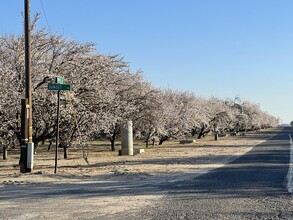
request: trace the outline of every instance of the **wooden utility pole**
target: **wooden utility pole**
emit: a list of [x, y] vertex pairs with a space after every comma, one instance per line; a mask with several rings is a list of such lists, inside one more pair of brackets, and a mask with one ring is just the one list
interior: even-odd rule
[[28, 130], [29, 134], [28, 139], [29, 142], [32, 142], [32, 85], [31, 66], [31, 41], [30, 16], [30, 0], [25, 0], [25, 87], [26, 85], [25, 94], [25, 98], [28, 99], [29, 105], [28, 125]]
[[[30, 37], [31, 39], [30, 18], [30, 0], [24, 0], [24, 19], [25, 53], [25, 101], [23, 101], [22, 104], [25, 103], [25, 114], [22, 110], [22, 116], [21, 114], [23, 124], [21, 124], [22, 128], [22, 140], [21, 147], [20, 172], [31, 172], [33, 168], [33, 156], [34, 150], [32, 126], [32, 87], [31, 64], [31, 42]], [[22, 105], [22, 109], [24, 108]]]

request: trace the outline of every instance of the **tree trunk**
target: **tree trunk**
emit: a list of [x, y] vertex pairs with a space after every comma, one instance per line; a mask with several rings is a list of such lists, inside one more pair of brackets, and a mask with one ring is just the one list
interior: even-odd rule
[[146, 142], [146, 148], [148, 148], [149, 144], [149, 139], [147, 139]]
[[214, 140], [217, 141], [218, 141], [218, 133], [215, 133], [214, 136]]
[[118, 132], [117, 129], [117, 125], [114, 130], [112, 135], [109, 137], [111, 144], [111, 151], [115, 151], [116, 149], [115, 150], [115, 145], [116, 137]]
[[160, 138], [159, 145], [162, 145], [164, 141], [168, 140], [169, 137], [167, 136], [163, 136], [165, 137]]
[[64, 153], [64, 159], [67, 159], [68, 157], [68, 148], [65, 144], [63, 147]]
[[145, 140], [146, 144], [146, 148], [148, 148], [149, 145], [150, 133], [149, 133], [146, 138], [146, 142]]
[[48, 149], [46, 150], [50, 151], [51, 150], [52, 142], [50, 139], [49, 142]]
[[200, 132], [198, 136], [198, 139], [201, 139], [204, 135], [205, 126], [203, 126], [200, 130]]
[[152, 138], [152, 146], [155, 146], [155, 138]]
[[192, 129], [191, 133], [192, 135], [192, 137], [194, 137], [196, 133], [196, 129]]
[[207, 126], [203, 126], [200, 131], [199, 136], [198, 134], [198, 139], [202, 139], [200, 138], [205, 137], [206, 134], [210, 132], [210, 130], [204, 130], [208, 127]]
[[36, 154], [36, 152], [38, 149], [40, 141], [36, 140], [34, 140], [34, 154]]
[[115, 139], [110, 138], [112, 139], [110, 139], [111, 143], [111, 151], [115, 151], [116, 150], [115, 147]]
[[111, 146], [111, 151], [115, 151], [116, 150], [115, 147], [116, 134], [115, 130], [113, 134], [110, 138]]
[[37, 150], [39, 145], [39, 142], [35, 142], [34, 145], [34, 154], [37, 154]]
[[4, 147], [3, 145], [3, 160], [7, 160], [8, 155], [7, 151], [7, 147]]

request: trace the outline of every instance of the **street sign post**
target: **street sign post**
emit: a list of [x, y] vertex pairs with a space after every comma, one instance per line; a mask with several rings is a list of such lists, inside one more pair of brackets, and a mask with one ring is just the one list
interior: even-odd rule
[[55, 91], [57, 91], [57, 122], [56, 139], [56, 143], [55, 160], [55, 168], [54, 172], [56, 175], [57, 171], [58, 151], [59, 137], [59, 132], [60, 106], [60, 91], [67, 91], [71, 89], [71, 88], [70, 84], [64, 84], [64, 80], [65, 81], [63, 77], [58, 77], [57, 75], [56, 79], [56, 83], [55, 84], [51, 83], [48, 84], [48, 90]]

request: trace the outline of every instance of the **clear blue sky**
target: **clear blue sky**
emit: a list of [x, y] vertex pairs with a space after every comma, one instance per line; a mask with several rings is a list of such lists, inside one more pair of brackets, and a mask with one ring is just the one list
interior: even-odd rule
[[[290, 122], [293, 118], [293, 0], [287, 0], [41, 0], [31, 0], [31, 14], [41, 13], [40, 27], [47, 26], [46, 17], [51, 31], [82, 42], [96, 42], [97, 51], [106, 54], [122, 54], [130, 64], [133, 70], [142, 69], [147, 80], [157, 87], [165, 88], [169, 87], [180, 90], [190, 90], [201, 96], [206, 97], [216, 96], [222, 98], [239, 96], [244, 100], [250, 100], [260, 104], [262, 109], [282, 119], [284, 123]], [[20, 33], [23, 29], [23, 19], [21, 15], [23, 8], [23, 0], [1, 0], [0, 15], [0, 33]], [[41, 2], [43, 3], [44, 13]]]

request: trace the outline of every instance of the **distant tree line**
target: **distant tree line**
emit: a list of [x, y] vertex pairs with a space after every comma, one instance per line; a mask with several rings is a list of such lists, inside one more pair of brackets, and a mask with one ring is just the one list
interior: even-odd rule
[[[198, 96], [191, 92], [185, 91], [177, 91], [170, 89], [157, 89], [145, 80], [140, 70], [133, 72], [123, 57], [116, 55], [106, 55], [95, 52], [94, 43], [80, 43], [72, 39], [68, 39], [61, 35], [47, 33], [46, 29], [37, 30], [36, 27], [37, 17], [32, 24], [33, 33], [31, 39], [32, 44], [33, 102], [33, 140], [36, 147], [44, 141], [54, 139], [56, 132], [56, 111], [57, 99], [55, 91], [48, 91], [47, 84], [53, 81], [55, 76], [63, 76], [72, 87], [70, 93], [62, 92], [61, 99], [60, 145], [66, 150], [77, 140], [81, 139], [85, 141], [95, 140], [99, 137], [107, 137], [111, 143], [111, 149], [115, 151], [115, 142], [120, 132], [120, 125], [125, 120], [133, 120], [135, 136], [144, 139], [147, 146], [157, 140], [160, 144], [171, 139], [182, 137], [188, 134], [201, 138], [210, 131], [217, 132], [224, 132], [254, 130], [272, 127], [278, 125], [278, 119], [261, 110], [259, 105], [249, 101], [242, 101], [238, 98], [225, 100], [214, 97], [207, 99]], [[20, 100], [24, 97], [24, 34], [18, 36], [12, 35], [4, 35], [0, 37], [0, 72], [1, 76], [0, 99], [0, 140], [3, 150], [18, 145], [19, 135]]]

